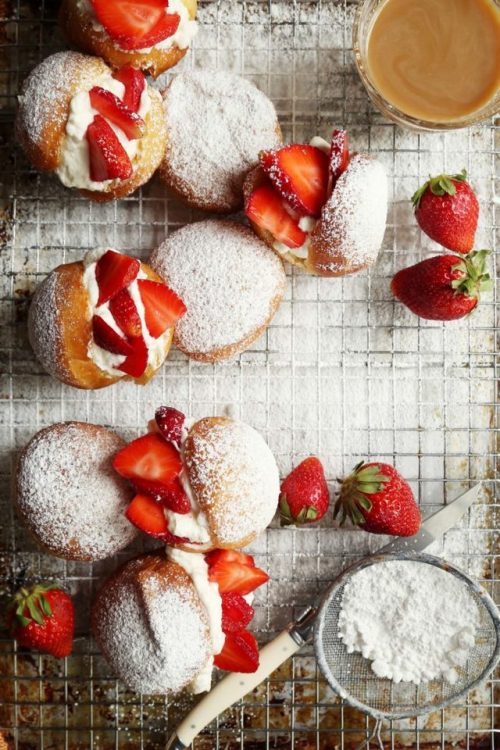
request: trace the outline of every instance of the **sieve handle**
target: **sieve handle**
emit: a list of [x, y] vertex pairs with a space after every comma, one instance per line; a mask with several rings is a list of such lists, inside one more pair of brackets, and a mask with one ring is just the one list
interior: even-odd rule
[[182, 722], [167, 743], [166, 750], [181, 750], [187, 747], [203, 729], [221, 713], [243, 697], [257, 686], [292, 655], [300, 649], [303, 643], [298, 637], [295, 641], [290, 634], [289, 630], [285, 630], [272, 641], [264, 646], [260, 652], [260, 665], [256, 673], [232, 673], [220, 681], [191, 711]]

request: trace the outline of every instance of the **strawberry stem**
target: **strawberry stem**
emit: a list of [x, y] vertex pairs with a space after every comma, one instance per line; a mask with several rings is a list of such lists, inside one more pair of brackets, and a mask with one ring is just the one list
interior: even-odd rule
[[372, 503], [369, 497], [370, 494], [375, 494], [382, 491], [385, 483], [390, 482], [390, 477], [383, 474], [379, 465], [375, 464], [365, 466], [363, 461], [356, 465], [352, 473], [341, 481], [341, 487], [334, 508], [334, 518], [340, 517], [339, 522], [342, 527], [348, 518], [357, 526], [363, 525], [366, 519], [364, 514], [372, 509]]
[[481, 291], [491, 291], [493, 283], [489, 273], [486, 270], [486, 263], [487, 257], [491, 254], [490, 250], [485, 249], [477, 251], [473, 251], [463, 258], [460, 258], [456, 264], [452, 267], [452, 271], [458, 271], [462, 274], [460, 278], [454, 279], [451, 283], [452, 288], [459, 294], [479, 299]]
[[411, 200], [415, 208], [417, 209], [425, 192], [430, 189], [432, 193], [437, 196], [441, 196], [448, 195], [453, 196], [456, 192], [456, 188], [453, 181], [461, 182], [466, 181], [467, 173], [464, 168], [459, 174], [449, 175], [443, 174], [433, 177], [430, 176], [428, 181], [423, 184], [413, 195]]
[[[30, 588], [22, 587], [14, 596], [9, 608], [15, 610], [15, 618], [22, 627], [26, 627], [33, 621], [39, 625], [44, 625], [46, 619], [52, 617], [53, 613], [49, 602], [45, 595], [49, 591], [59, 588], [57, 584], [44, 585], [36, 584]], [[28, 609], [29, 617], [25, 613]]]

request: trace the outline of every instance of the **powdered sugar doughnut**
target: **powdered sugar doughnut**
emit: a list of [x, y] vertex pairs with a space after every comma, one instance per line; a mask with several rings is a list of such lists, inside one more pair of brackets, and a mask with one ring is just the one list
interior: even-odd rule
[[213, 220], [192, 224], [177, 231], [153, 252], [149, 260], [150, 265], [183, 300], [188, 311], [178, 324], [174, 336], [175, 344], [189, 356], [197, 360], [213, 362], [230, 357], [247, 349], [263, 332], [279, 306], [284, 292], [286, 279], [282, 263], [278, 257], [246, 227], [229, 221]]
[[[305, 244], [296, 250], [287, 247], [276, 240], [270, 232], [251, 222], [256, 233], [285, 259], [312, 274], [326, 276], [341, 276], [357, 272], [372, 265], [376, 260], [384, 237], [387, 213], [387, 177], [383, 165], [377, 160], [365, 154], [352, 154], [348, 168], [340, 176], [317, 221], [306, 216], [303, 227], [308, 234]], [[267, 180], [260, 165], [248, 174], [244, 186], [245, 200], [249, 199], [255, 189]]]
[[111, 459], [125, 444], [119, 436], [103, 427], [79, 422], [57, 423], [38, 432], [21, 453], [17, 469], [14, 501], [21, 520], [39, 543], [51, 553], [64, 559], [95, 561], [111, 556], [127, 546], [135, 537], [137, 533], [124, 516], [124, 511], [131, 498], [131, 492], [126, 483], [112, 470]]
[[[90, 154], [87, 138], [88, 129], [98, 113], [90, 104], [89, 90], [97, 86], [122, 100], [126, 87], [112, 76], [112, 71], [101, 59], [66, 50], [49, 56], [33, 70], [23, 84], [16, 121], [17, 137], [28, 158], [35, 168], [57, 174], [65, 186], [77, 188], [88, 198], [99, 202], [126, 196], [148, 181], [163, 157], [166, 145], [166, 136], [163, 126], [163, 107], [160, 94], [145, 82], [137, 114], [144, 122], [143, 136], [133, 139], [128, 138], [123, 130], [104, 117], [104, 126], [113, 139], [118, 138], [118, 152], [132, 165], [129, 177], [94, 180], [91, 175]], [[105, 150], [111, 153], [107, 143]]]
[[150, 48], [128, 51], [121, 48], [119, 42], [112, 39], [97, 19], [90, 0], [62, 0], [59, 17], [61, 26], [70, 43], [85, 51], [103, 58], [110, 66], [118, 68], [128, 63], [145, 71], [155, 78], [163, 72], [177, 64], [187, 53], [190, 43], [196, 32], [195, 18], [197, 5], [196, 0], [170, 0], [167, 11], [179, 13], [181, 19], [179, 28], [175, 35], [166, 39]]
[[149, 694], [175, 692], [187, 686], [203, 669], [212, 656], [208, 618], [190, 577], [180, 565], [167, 560], [163, 554], [150, 554], [128, 561], [106, 582], [96, 598], [92, 610], [92, 629], [98, 645], [116, 674], [134, 691]]
[[247, 424], [224, 417], [207, 417], [195, 423], [190, 429], [183, 446], [182, 454], [184, 469], [182, 480], [190, 496], [192, 509], [190, 513], [183, 515], [167, 510], [166, 515], [170, 532], [177, 536], [192, 540], [196, 544], [179, 544], [186, 551], [206, 551], [216, 548], [239, 548], [247, 545], [269, 525], [276, 511], [279, 494], [279, 472], [273, 454], [260, 434]]
[[192, 206], [206, 210], [225, 213], [239, 209], [243, 201], [242, 188], [245, 176], [257, 163], [259, 151], [278, 147], [282, 140], [275, 108], [269, 99], [250, 82], [232, 73], [209, 70], [197, 70], [177, 75], [164, 93], [166, 134], [168, 142], [167, 151], [158, 174], [176, 194]]

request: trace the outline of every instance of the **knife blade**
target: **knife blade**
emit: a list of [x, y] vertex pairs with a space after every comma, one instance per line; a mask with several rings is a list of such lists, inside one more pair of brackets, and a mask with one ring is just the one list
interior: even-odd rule
[[470, 489], [426, 519], [422, 524], [420, 529], [414, 536], [397, 538], [377, 551], [376, 554], [411, 552], [421, 552], [442, 536], [448, 529], [452, 528], [471, 506], [477, 498], [482, 483], [478, 483]]

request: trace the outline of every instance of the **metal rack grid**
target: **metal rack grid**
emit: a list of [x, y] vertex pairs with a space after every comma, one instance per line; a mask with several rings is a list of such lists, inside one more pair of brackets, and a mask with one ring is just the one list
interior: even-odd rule
[[[338, 0], [200, 0], [200, 35], [182, 66], [228, 67], [250, 78], [273, 98], [287, 139], [307, 140], [316, 133], [327, 136], [332, 124], [348, 126], [355, 149], [375, 152], [389, 169], [392, 202], [382, 254], [373, 271], [341, 279], [316, 279], [288, 268], [289, 284], [285, 301], [265, 335], [237, 360], [213, 366], [193, 363], [174, 350], [159, 376], [143, 390], [124, 383], [96, 393], [83, 393], [61, 386], [42, 372], [27, 344], [26, 317], [29, 297], [37, 282], [58, 263], [80, 259], [87, 248], [107, 244], [143, 256], [176, 227], [201, 217], [170, 199], [155, 180], [132, 197], [112, 205], [93, 205], [31, 169], [14, 143], [12, 117], [20, 81], [39, 60], [64, 46], [55, 22], [57, 2], [0, 1], [0, 168], [2, 175], [0, 337], [1, 500], [0, 559], [1, 594], [6, 594], [18, 579], [54, 578], [64, 581], [76, 598], [78, 634], [73, 655], [62, 662], [24, 652], [6, 638], [0, 641], [0, 733], [15, 750], [54, 749], [163, 748], [169, 731], [186, 710], [190, 699], [136, 696], [115, 680], [88, 637], [88, 602], [97, 584], [119, 561], [91, 564], [64, 562], [40, 553], [13, 517], [9, 489], [16, 451], [40, 428], [55, 421], [75, 418], [112, 426], [126, 437], [138, 435], [160, 401], [174, 403], [194, 417], [230, 410], [265, 434], [284, 473], [310, 452], [321, 456], [331, 485], [361, 457], [390, 460], [410, 479], [425, 515], [478, 479], [484, 480], [481, 498], [460, 528], [449, 531], [438, 551], [474, 574], [499, 601], [497, 462], [497, 293], [485, 296], [480, 309], [467, 320], [444, 325], [418, 320], [392, 301], [388, 286], [393, 271], [436, 249], [416, 228], [408, 198], [429, 172], [467, 168], [482, 203], [478, 246], [495, 246], [495, 200], [499, 131], [493, 122], [458, 133], [417, 135], [394, 127], [372, 109], [356, 74], [350, 50], [350, 30], [355, 4]], [[321, 679], [311, 652], [305, 649], [250, 696], [226, 713], [195, 744], [195, 748], [326, 750], [353, 747], [368, 734], [366, 718], [342, 704]], [[262, 642], [292, 618], [345, 564], [386, 541], [361, 532], [336, 530], [328, 517], [320, 526], [300, 530], [272, 528], [251, 548], [272, 579], [258, 600], [255, 628]], [[383, 732], [386, 748], [494, 748], [500, 725], [499, 674], [462, 703], [415, 721], [395, 722]]]

